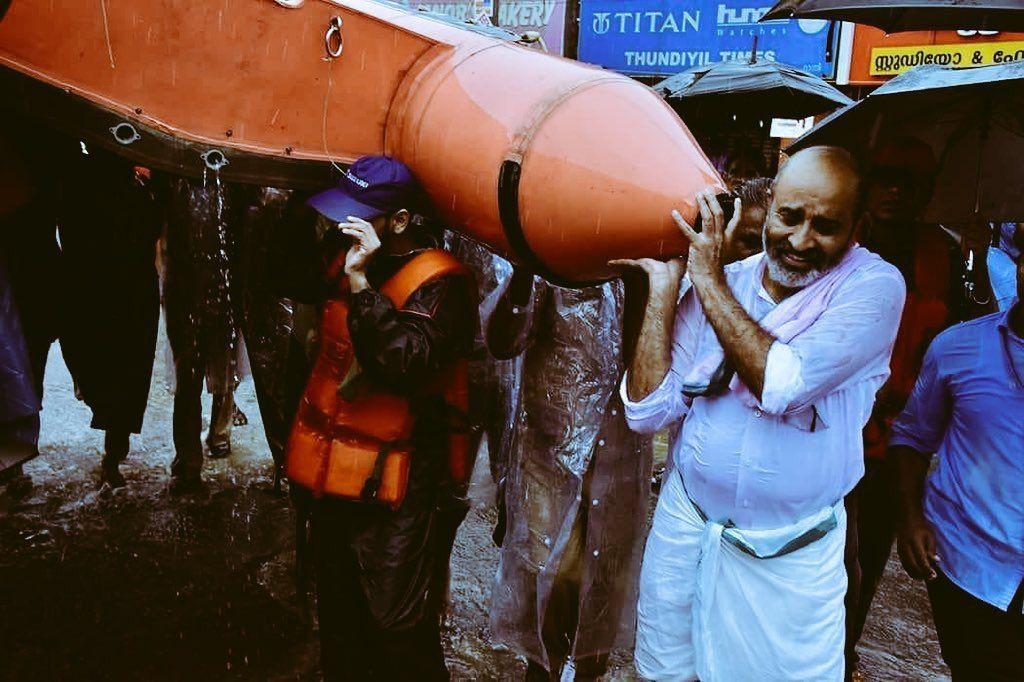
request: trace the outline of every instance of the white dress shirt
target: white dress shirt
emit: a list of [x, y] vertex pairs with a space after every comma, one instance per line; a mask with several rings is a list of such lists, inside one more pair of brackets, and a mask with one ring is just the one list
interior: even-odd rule
[[[689, 495], [710, 519], [748, 529], [766, 529], [788, 525], [833, 504], [851, 490], [864, 472], [862, 430], [871, 412], [876, 393], [889, 375], [889, 361], [905, 298], [904, 280], [896, 268], [878, 258], [854, 271], [836, 290], [829, 306], [810, 327], [787, 343], [775, 341], [768, 353], [762, 398], [751, 408], [733, 390], [713, 397], [688, 398], [682, 394], [683, 380], [700, 357], [721, 347], [693, 289], [684, 294], [676, 313], [670, 369], [659, 386], [639, 402], [629, 401], [626, 376], [620, 390], [628, 423], [636, 432], [651, 433], [671, 426], [673, 469], [680, 470]], [[726, 267], [726, 280], [742, 306], [755, 320], [762, 318], [777, 305], [760, 283], [751, 281], [760, 276], [763, 253]]]

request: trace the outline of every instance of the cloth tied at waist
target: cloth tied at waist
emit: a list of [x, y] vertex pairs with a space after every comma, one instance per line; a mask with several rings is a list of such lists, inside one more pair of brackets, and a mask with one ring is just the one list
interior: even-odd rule
[[715, 642], [708, 625], [714, 600], [723, 544], [728, 543], [748, 555], [761, 560], [768, 560], [796, 552], [822, 538], [838, 526], [843, 500], [786, 526], [772, 529], [750, 530], [739, 529], [730, 522], [722, 523], [710, 520], [685, 489], [685, 481], [683, 486], [687, 500], [704, 523], [701, 541], [701, 553], [697, 571], [695, 598], [693, 612], [693, 627], [696, 661], [696, 667], [702, 680], [721, 680], [716, 670]]

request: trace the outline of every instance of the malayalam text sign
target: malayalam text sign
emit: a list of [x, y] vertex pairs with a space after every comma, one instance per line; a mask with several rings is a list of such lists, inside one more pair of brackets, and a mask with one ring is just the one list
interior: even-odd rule
[[784, 62], [818, 75], [832, 76], [834, 63], [826, 61], [829, 22], [821, 20], [784, 20], [759, 23], [759, 19], [770, 9], [772, 3], [742, 0], [581, 0], [579, 42], [579, 59], [632, 75], [670, 75], [698, 65], [717, 62], [749, 59], [757, 37], [757, 58]]
[[853, 36], [849, 82], [853, 84], [881, 83], [893, 76], [920, 65], [933, 64], [957, 68], [994, 64], [1024, 59], [1024, 33], [966, 31], [928, 31], [906, 32], [889, 35], [878, 29], [857, 24]]
[[1004, 63], [1024, 59], [1024, 41], [1012, 41], [1008, 42], [980, 43], [964, 45], [934, 45], [872, 48], [869, 72], [871, 76], [893, 76], [920, 65], [929, 64], [954, 67], [966, 67]]

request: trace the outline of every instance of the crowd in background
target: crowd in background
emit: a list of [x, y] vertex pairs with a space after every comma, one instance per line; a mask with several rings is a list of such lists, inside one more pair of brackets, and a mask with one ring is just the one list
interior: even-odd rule
[[[59, 138], [42, 165], [25, 156], [33, 199], [1, 220], [5, 293], [13, 294], [18, 323], [5, 312], [5, 340], [18, 335], [33, 389], [19, 404], [37, 406], [15, 424], [23, 442], [35, 442], [47, 354], [57, 339], [95, 428], [106, 432], [99, 485], [117, 488], [148, 400], [162, 301], [172, 359], [174, 398], [172, 493], [201, 493], [203, 459], [230, 455], [230, 427], [242, 419], [231, 397], [243, 375], [252, 374], [268, 444], [278, 471], [297, 448], [292, 421], [319, 400], [307, 378], [345, 357], [354, 369], [336, 376], [338, 396], [354, 377], [413, 398], [415, 422], [409, 484], [393, 510], [345, 506], [296, 495], [317, 578], [324, 669], [331, 680], [368, 674], [445, 677], [438, 624], [454, 533], [465, 514], [464, 486], [447, 486], [438, 467], [418, 464], [425, 452], [447, 452], [449, 433], [424, 430], [427, 420], [453, 428], [438, 395], [420, 396], [432, 373], [449, 371], [456, 357], [472, 359], [468, 422], [484, 436], [498, 490], [500, 564], [492, 595], [491, 636], [528, 659], [527, 679], [556, 679], [568, 664], [578, 680], [600, 678], [616, 643], [637, 636], [637, 669], [651, 679], [768, 679], [828, 679], [857, 676], [856, 647], [894, 541], [910, 576], [927, 579], [944, 658], [958, 680], [1024, 678], [1024, 539], [1021, 535], [1024, 492], [1024, 314], [1018, 301], [1024, 284], [1024, 229], [1018, 224], [934, 225], [920, 220], [933, 190], [936, 162], [929, 146], [907, 137], [882, 145], [862, 164], [840, 149], [812, 150], [792, 158], [772, 181], [748, 157], [730, 160], [732, 220], [713, 196], [702, 199], [703, 232], [680, 225], [691, 241], [689, 261], [621, 263], [647, 276], [575, 290], [558, 287], [452, 234], [451, 249], [476, 278], [471, 285], [449, 273], [415, 287], [407, 300], [380, 293], [423, 252], [439, 247], [441, 230], [424, 222], [414, 179], [390, 160], [355, 165], [329, 197], [161, 176], [71, 139]], [[644, 551], [651, 472], [651, 435], [665, 428], [671, 444], [653, 529]], [[323, 355], [334, 304], [343, 300], [352, 357]], [[32, 482], [16, 468], [6, 472], [7, 495], [22, 495]], [[204, 450], [200, 399], [204, 386], [215, 398]], [[373, 465], [376, 485], [387, 484], [387, 452]], [[372, 663], [352, 664], [364, 649]]]

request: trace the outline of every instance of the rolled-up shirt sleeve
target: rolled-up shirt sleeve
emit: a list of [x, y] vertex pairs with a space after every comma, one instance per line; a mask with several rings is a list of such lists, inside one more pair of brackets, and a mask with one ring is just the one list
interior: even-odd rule
[[627, 423], [632, 431], [643, 434], [650, 434], [682, 420], [688, 412], [691, 400], [682, 394], [682, 380], [692, 367], [700, 325], [703, 316], [696, 296], [691, 288], [684, 295], [677, 309], [673, 326], [670, 368], [661, 382], [652, 392], [639, 401], [630, 400], [627, 389], [628, 373], [624, 376], [620, 386], [620, 393]]
[[795, 412], [808, 408], [849, 381], [876, 375], [888, 376], [889, 361], [901, 318], [906, 292], [902, 277], [895, 268], [887, 264], [879, 264], [863, 275], [850, 278], [835, 295], [827, 308], [808, 330], [786, 343], [777, 340], [771, 347], [767, 357], [761, 407], [764, 412], [777, 415]]
[[925, 454], [932, 454], [938, 450], [946, 431], [951, 411], [951, 402], [947, 384], [939, 369], [942, 337], [939, 337], [928, 350], [923, 363], [922, 368], [910, 397], [903, 411], [893, 423], [890, 446], [906, 446]]

